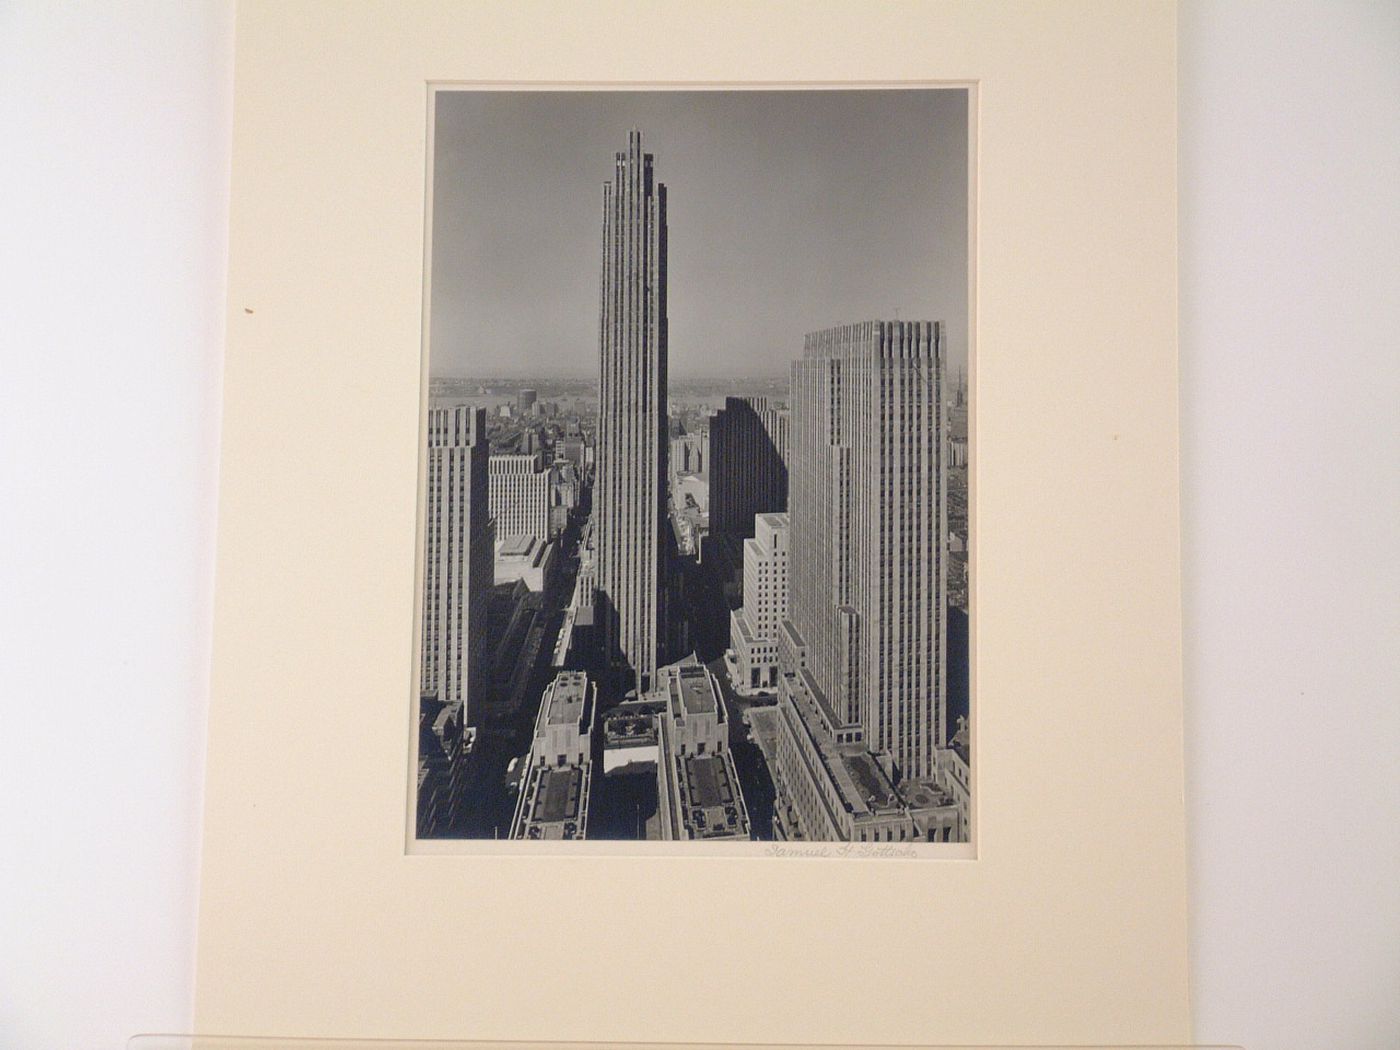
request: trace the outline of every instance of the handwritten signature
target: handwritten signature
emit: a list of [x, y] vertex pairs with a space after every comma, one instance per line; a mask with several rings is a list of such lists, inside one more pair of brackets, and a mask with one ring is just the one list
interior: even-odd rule
[[764, 850], [764, 855], [772, 857], [834, 858], [916, 858], [918, 853], [912, 845], [893, 843], [798, 843], [787, 842], [769, 844]]

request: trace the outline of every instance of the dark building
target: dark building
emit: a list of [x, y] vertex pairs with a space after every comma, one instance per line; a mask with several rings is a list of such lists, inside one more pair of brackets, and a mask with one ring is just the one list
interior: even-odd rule
[[725, 407], [711, 417], [709, 424], [709, 477], [710, 491], [709, 524], [712, 532], [730, 532], [746, 538], [753, 535], [755, 516], [762, 513], [781, 512], [787, 509], [788, 477], [787, 462], [789, 413], [771, 405], [766, 397], [727, 397]]

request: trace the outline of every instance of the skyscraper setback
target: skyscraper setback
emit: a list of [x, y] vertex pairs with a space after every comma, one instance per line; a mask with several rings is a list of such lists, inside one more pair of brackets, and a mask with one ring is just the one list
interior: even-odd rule
[[663, 659], [667, 630], [667, 570], [665, 554], [667, 429], [666, 188], [654, 179], [653, 155], [643, 152], [641, 132], [631, 130], [626, 151], [616, 153], [614, 180], [604, 184], [599, 329], [600, 378], [595, 507], [597, 522], [597, 589], [605, 655], [620, 678], [634, 680], [638, 688], [649, 688]]

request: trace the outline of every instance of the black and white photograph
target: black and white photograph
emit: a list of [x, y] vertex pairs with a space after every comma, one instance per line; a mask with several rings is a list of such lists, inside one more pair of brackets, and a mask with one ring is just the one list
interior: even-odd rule
[[971, 842], [973, 776], [969, 582], [970, 90], [960, 87], [722, 90], [503, 90], [439, 86], [432, 91], [425, 292], [425, 390], [420, 476], [414, 797], [416, 840], [764, 842], [766, 854], [939, 856], [915, 844]]

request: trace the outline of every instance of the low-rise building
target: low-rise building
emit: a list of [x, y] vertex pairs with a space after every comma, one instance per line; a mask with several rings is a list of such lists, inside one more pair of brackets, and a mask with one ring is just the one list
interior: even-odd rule
[[658, 797], [661, 835], [665, 839], [694, 840], [750, 839], [749, 817], [728, 743], [728, 715], [720, 688], [712, 673], [700, 663], [685, 662], [662, 668], [652, 695], [662, 706], [659, 713]]
[[495, 543], [494, 578], [497, 585], [512, 583], [520, 580], [530, 591], [542, 593], [549, 584], [554, 566], [554, 544], [534, 535], [505, 535]]
[[[868, 750], [860, 724], [844, 724], [832, 710], [808, 669], [780, 676], [776, 753], [778, 768], [774, 779], [780, 796], [774, 810], [779, 815], [775, 832], [783, 838], [854, 842], [938, 842], [966, 840], [966, 791], [960, 800], [939, 775], [932, 778], [905, 780], [895, 785], [891, 758]], [[952, 770], [956, 755], [943, 759]]]
[[660, 733], [656, 706], [650, 702], [631, 700], [618, 705], [608, 712], [603, 721], [603, 748], [604, 770], [605, 774], [640, 772], [658, 763]]
[[543, 695], [511, 830], [511, 838], [529, 840], [586, 839], [592, 781], [592, 735], [596, 716], [597, 688], [583, 672], [564, 671], [558, 674]]

